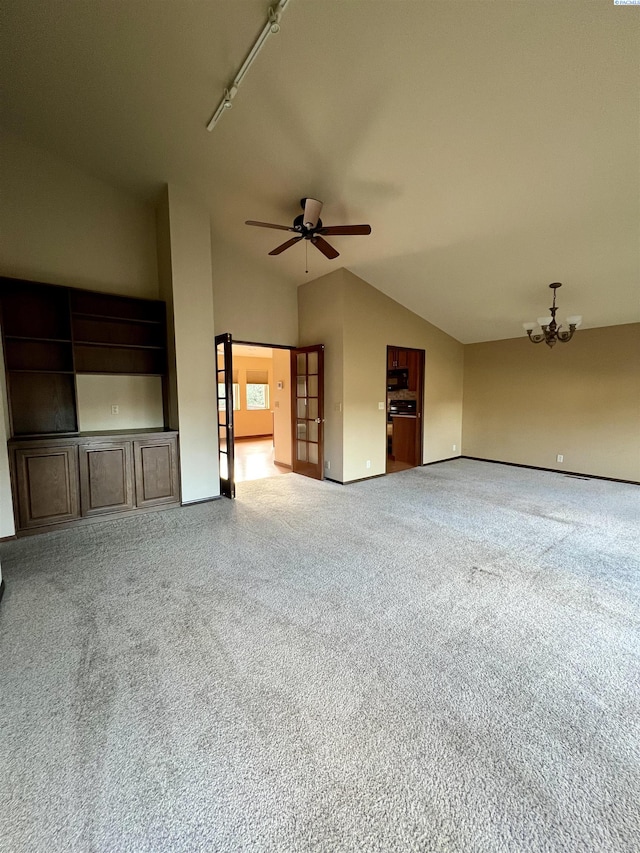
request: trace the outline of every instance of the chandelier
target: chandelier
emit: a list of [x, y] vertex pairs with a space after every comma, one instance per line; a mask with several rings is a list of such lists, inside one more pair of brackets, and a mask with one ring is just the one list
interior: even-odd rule
[[[549, 347], [553, 347], [557, 341], [568, 342], [573, 336], [576, 329], [582, 322], [582, 317], [579, 315], [568, 316], [566, 321], [569, 326], [569, 330], [562, 330], [562, 325], [556, 323], [556, 290], [562, 286], [560, 282], [550, 283], [549, 287], [553, 289], [553, 304], [550, 309], [551, 315], [537, 318], [537, 324], [534, 322], [526, 322], [522, 324], [532, 342], [537, 344], [544, 341]], [[538, 324], [541, 328], [541, 332], [535, 334], [531, 334]]]

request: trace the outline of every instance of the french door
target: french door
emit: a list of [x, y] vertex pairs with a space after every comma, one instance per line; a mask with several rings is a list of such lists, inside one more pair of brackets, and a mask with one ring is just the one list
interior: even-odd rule
[[228, 333], [215, 336], [216, 351], [218, 428], [220, 482], [220, 493], [229, 498], [235, 498], [234, 449], [233, 394], [232, 343], [232, 336]]
[[324, 345], [316, 345], [291, 350], [292, 422], [292, 472], [323, 480], [324, 455]]

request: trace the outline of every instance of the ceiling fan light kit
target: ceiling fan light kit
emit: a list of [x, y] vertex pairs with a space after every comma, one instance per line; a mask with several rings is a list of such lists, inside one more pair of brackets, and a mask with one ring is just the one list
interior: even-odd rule
[[323, 235], [371, 235], [371, 226], [367, 224], [356, 225], [324, 226], [320, 217], [323, 203], [317, 199], [309, 198], [302, 198], [300, 202], [303, 212], [294, 219], [292, 226], [285, 226], [277, 224], [251, 220], [247, 220], [244, 224], [293, 232], [298, 235], [291, 238], [271, 251], [268, 255], [278, 255], [301, 240], [306, 240], [310, 242], [326, 257], [331, 260], [339, 257], [339, 252], [325, 240]]
[[[537, 318], [537, 322], [526, 322], [522, 324], [530, 340], [536, 344], [544, 341], [549, 347], [553, 347], [557, 341], [565, 343], [572, 339], [575, 331], [582, 322], [582, 315], [572, 315], [567, 317], [568, 330], [563, 330], [562, 325], [556, 322], [556, 290], [562, 286], [558, 281], [548, 285], [553, 291], [553, 306], [549, 309], [551, 315]], [[533, 335], [536, 325], [540, 327], [541, 331]]]

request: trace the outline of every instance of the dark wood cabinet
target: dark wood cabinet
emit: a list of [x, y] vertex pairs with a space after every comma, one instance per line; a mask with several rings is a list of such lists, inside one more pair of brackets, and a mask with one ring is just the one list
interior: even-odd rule
[[117, 442], [97, 443], [79, 445], [80, 492], [82, 516], [88, 516], [133, 509], [135, 504], [134, 499], [133, 460], [131, 441]]
[[178, 475], [177, 441], [174, 435], [150, 440], [134, 440], [134, 455], [136, 498], [137, 506], [155, 506], [161, 504], [175, 502], [178, 498]]
[[14, 497], [17, 513], [17, 528], [23, 530], [71, 521], [80, 518], [78, 479], [78, 447], [73, 445], [57, 444], [53, 446], [21, 447], [14, 448], [13, 459]]
[[139, 430], [118, 434], [83, 434], [67, 438], [12, 439], [9, 443], [18, 534], [50, 530], [61, 524], [81, 523], [114, 515], [149, 509], [162, 509], [180, 505], [178, 450], [178, 437], [175, 431]]

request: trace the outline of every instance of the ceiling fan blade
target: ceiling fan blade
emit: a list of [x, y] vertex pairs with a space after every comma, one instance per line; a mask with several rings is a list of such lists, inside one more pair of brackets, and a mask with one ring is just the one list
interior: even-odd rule
[[366, 235], [371, 234], [371, 226], [367, 224], [360, 225], [329, 226], [321, 228], [319, 232], [321, 234], [336, 235]]
[[303, 221], [306, 227], [311, 230], [317, 225], [323, 205], [322, 201], [310, 198], [305, 198]]
[[337, 258], [339, 254], [332, 246], [319, 235], [316, 235], [311, 238], [311, 242], [329, 259]]
[[255, 226], [270, 228], [274, 229], [290, 231], [294, 231], [295, 229], [289, 226], [284, 226], [276, 224], [249, 220], [244, 222], [245, 224]]
[[280, 245], [270, 252], [269, 251], [269, 255], [277, 255], [281, 253], [299, 241], [304, 238], [302, 236], [298, 236], [290, 239], [284, 243]]

